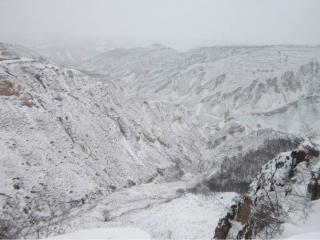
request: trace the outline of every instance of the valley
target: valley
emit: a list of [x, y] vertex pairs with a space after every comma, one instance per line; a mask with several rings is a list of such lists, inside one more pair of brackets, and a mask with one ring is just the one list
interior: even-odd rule
[[54, 55], [46, 56], [19, 45], [0, 43], [0, 204], [0, 238], [19, 238], [23, 237], [44, 238], [88, 228], [107, 227], [135, 227], [147, 232], [151, 237], [157, 239], [212, 238], [219, 219], [241, 192], [245, 193], [263, 165], [281, 154], [298, 148], [307, 142], [316, 149], [319, 143], [320, 95], [319, 46], [266, 46], [202, 47], [183, 52], [158, 44], [143, 48], [109, 50], [92, 58], [67, 63]]

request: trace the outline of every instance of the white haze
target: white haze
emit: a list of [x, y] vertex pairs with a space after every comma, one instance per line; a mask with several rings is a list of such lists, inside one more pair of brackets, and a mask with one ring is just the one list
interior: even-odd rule
[[125, 45], [129, 46], [144, 45], [154, 43], [163, 43], [181, 49], [189, 48], [201, 45], [259, 45], [282, 44], [320, 44], [320, 29], [318, 25], [320, 21], [320, 0], [196, 0], [81, 0], [0, 0], [0, 41], [6, 41], [22, 43], [28, 41], [34, 42], [39, 39], [56, 43], [75, 43], [81, 41], [108, 41], [121, 46]]

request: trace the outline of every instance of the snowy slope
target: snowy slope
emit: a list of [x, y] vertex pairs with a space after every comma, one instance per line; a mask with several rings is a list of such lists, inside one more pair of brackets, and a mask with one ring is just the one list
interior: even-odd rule
[[145, 183], [166, 183], [180, 180], [191, 181], [194, 177], [203, 173], [204, 163], [213, 161], [212, 157], [214, 149], [208, 144], [211, 133], [205, 131], [206, 125], [197, 122], [191, 117], [192, 113], [182, 105], [151, 101], [138, 97], [132, 97], [115, 82], [107, 79], [94, 79], [77, 70], [62, 68], [42, 58], [41, 61], [23, 48], [14, 49], [9, 45], [1, 44], [0, 77], [0, 123], [1, 127], [0, 150], [3, 154], [0, 157], [1, 166], [0, 201], [2, 207], [1, 222], [1, 231], [6, 237], [30, 235], [40, 232], [45, 233], [42, 224], [67, 214], [74, 209], [102, 198], [117, 190]]
[[35, 218], [39, 221], [49, 219], [55, 215], [60, 215], [73, 208], [109, 193], [119, 188], [152, 181], [158, 182], [179, 180], [185, 173], [197, 170], [199, 159], [191, 159], [194, 154], [191, 146], [196, 145], [201, 146], [205, 140], [188, 119], [188, 112], [183, 108], [162, 103], [150, 103], [144, 100], [125, 101], [124, 92], [114, 83], [108, 80], [99, 82], [74, 69], [64, 69], [47, 62], [39, 62], [30, 55], [26, 57], [15, 56], [16, 52], [9, 54], [10, 49], [4, 46], [1, 50], [7, 58], [0, 61], [1, 81], [0, 87], [1, 115], [1, 159], [1, 203], [5, 210], [3, 217], [9, 227], [12, 221], [16, 221], [12, 216], [19, 217], [20, 224], [10, 229], [9, 234], [21, 234]]
[[[211, 226], [217, 219], [217, 213], [221, 211], [213, 204], [211, 215], [202, 216], [209, 203], [192, 195], [180, 195], [178, 188], [188, 189], [193, 193], [204, 189], [238, 191], [243, 190], [235, 182], [247, 186], [261, 166], [281, 152], [289, 151], [295, 148], [307, 137], [316, 140], [319, 136], [319, 101], [319, 65], [317, 59], [320, 49], [316, 47], [282, 46], [260, 47], [226, 47], [200, 48], [182, 52], [157, 44], [146, 48], [124, 49], [113, 49], [88, 61], [80, 62], [82, 70], [64, 68], [21, 46], [0, 44], [0, 53], [0, 176], [1, 233], [6, 237], [28, 236], [39, 237], [81, 229], [89, 223], [94, 227], [105, 226], [103, 218], [97, 216], [104, 210], [103, 206], [115, 202], [107, 209], [117, 221], [118, 227], [125, 223], [145, 230], [154, 237], [163, 238], [170, 234], [176, 238], [200, 235], [207, 239], [211, 230], [205, 230], [188, 217], [192, 210], [185, 209], [186, 223], [174, 217], [166, 224], [161, 221], [170, 215], [157, 215], [157, 211], [164, 211], [167, 207], [178, 214], [178, 206], [182, 204], [193, 206], [199, 215], [198, 221]], [[151, 223], [139, 220], [145, 214], [155, 220]], [[190, 232], [184, 234], [178, 224], [190, 226]], [[163, 228], [152, 230], [159, 223], [164, 224]], [[150, 205], [154, 206], [149, 211], [140, 213]], [[151, 196], [145, 195], [144, 191], [151, 192]], [[170, 230], [175, 225], [176, 231]]]

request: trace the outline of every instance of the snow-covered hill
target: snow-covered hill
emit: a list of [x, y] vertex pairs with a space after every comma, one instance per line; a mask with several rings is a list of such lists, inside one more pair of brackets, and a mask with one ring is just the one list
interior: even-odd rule
[[68, 45], [62, 45], [46, 44], [34, 46], [31, 48], [46, 58], [50, 59], [52, 61], [61, 65], [72, 66], [77, 65], [79, 62], [87, 60], [110, 49], [111, 47], [107, 45], [103, 46], [100, 46], [96, 44], [89, 43], [85, 44], [73, 43]]
[[[144, 49], [121, 50], [115, 49], [86, 62], [85, 68], [105, 73], [111, 79], [115, 79], [124, 87], [131, 89], [131, 94], [143, 96], [158, 101], [166, 101], [186, 105], [200, 117], [221, 122], [235, 118], [254, 128], [260, 127], [264, 128], [270, 126], [269, 121], [273, 118], [281, 119], [291, 114], [287, 112], [295, 106], [298, 117], [294, 122], [298, 121], [315, 130], [317, 126], [310, 125], [303, 117], [305, 109], [297, 102], [304, 101], [309, 105], [317, 105], [317, 98], [320, 87], [319, 74], [319, 65], [320, 47], [288, 46], [242, 47], [224, 47], [200, 48], [182, 53], [159, 45]], [[290, 131], [291, 125], [287, 123], [280, 122], [271, 126], [279, 130], [284, 130], [283, 124], [287, 126], [286, 130]], [[256, 116], [267, 115], [267, 123], [262, 119]], [[317, 110], [314, 117], [308, 119], [314, 119], [319, 117]], [[291, 126], [294, 132], [296, 126]], [[296, 129], [300, 132], [304, 130]]]
[[[319, 142], [319, 130], [320, 106], [319, 101], [320, 79], [319, 64], [320, 46], [304, 46], [208, 47], [198, 48], [185, 52], [179, 52], [162, 45], [153, 45], [147, 48], [126, 49], [113, 49], [86, 62], [83, 66], [86, 70], [104, 75], [109, 79], [114, 79], [128, 94], [131, 98], [137, 96], [156, 102], [163, 102], [182, 105], [191, 112], [191, 117], [199, 124], [206, 126], [205, 131], [209, 139], [208, 143], [210, 147], [214, 149], [214, 161], [205, 161], [202, 169], [210, 169], [209, 174], [214, 174], [217, 169], [222, 171], [220, 164], [225, 158], [234, 160], [223, 165], [233, 166], [235, 161], [237, 167], [244, 165], [241, 160], [249, 158], [252, 163], [257, 161], [261, 163], [253, 166], [252, 174], [240, 173], [250, 179], [263, 163], [278, 153], [297, 147], [302, 138], [308, 138]], [[275, 150], [275, 146], [287, 148]], [[280, 138], [282, 143], [276, 143]]]
[[206, 139], [198, 130], [190, 119], [189, 114], [183, 107], [164, 103], [151, 102], [137, 98], [132, 101], [125, 97], [125, 92], [113, 82], [106, 79], [98, 81], [87, 76], [76, 70], [60, 68], [46, 61], [41, 62], [26, 53], [21, 56], [2, 45], [1, 52], [3, 57], [0, 63], [1, 73], [0, 91], [1, 109], [1, 168], [1, 201], [4, 211], [3, 216], [8, 225], [18, 222], [8, 233], [10, 237], [20, 233], [21, 228], [25, 229], [34, 221], [46, 220], [54, 215], [59, 215], [90, 200], [111, 192], [118, 188], [129, 187], [136, 184], [179, 180], [186, 174], [196, 172], [201, 161], [198, 152], [193, 150], [205, 145]]

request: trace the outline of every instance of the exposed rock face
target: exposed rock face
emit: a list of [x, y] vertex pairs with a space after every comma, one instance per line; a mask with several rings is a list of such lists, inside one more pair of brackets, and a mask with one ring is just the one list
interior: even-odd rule
[[249, 217], [251, 213], [251, 209], [252, 203], [250, 199], [245, 197], [242, 202], [242, 203], [238, 205], [238, 208], [235, 220], [243, 225], [247, 222]]
[[[246, 197], [242, 198], [244, 199], [239, 199], [237, 203], [231, 206], [230, 205], [230, 209], [226, 215], [226, 216], [220, 219], [218, 225], [215, 230], [214, 237], [216, 239], [227, 239], [228, 237], [229, 231], [231, 230], [232, 226], [232, 221], [234, 221], [238, 222], [243, 225], [245, 225], [248, 221], [251, 211], [252, 202], [251, 202], [250, 198]], [[249, 239], [251, 236], [251, 232], [247, 230], [247, 226], [245, 228], [240, 231], [242, 232], [239, 232], [238, 237], [247, 236]]]
[[250, 190], [241, 199], [237, 200], [235, 204], [231, 206], [229, 211], [224, 217], [220, 219], [219, 223], [215, 230], [214, 239], [231, 239], [272, 238], [277, 232], [281, 224], [289, 219], [296, 212], [302, 211], [306, 206], [307, 202], [315, 200], [319, 198], [319, 178], [320, 164], [319, 151], [309, 146], [304, 146], [294, 151], [281, 154], [263, 166], [260, 172], [250, 186]]
[[320, 198], [320, 188], [319, 181], [320, 183], [320, 178], [316, 179], [318, 178], [312, 178], [309, 184], [308, 185], [308, 192], [310, 193], [311, 199], [312, 200], [316, 200]]
[[[312, 173], [312, 177], [309, 183], [307, 188], [310, 195], [311, 200], [315, 200], [320, 199], [320, 170], [315, 169]], [[316, 155], [319, 155], [319, 152], [316, 151], [312, 154]]]
[[229, 212], [226, 215], [226, 216], [220, 219], [214, 233], [214, 239], [227, 239], [228, 234], [232, 226], [231, 223], [232, 220], [234, 220], [237, 205], [232, 205], [230, 208]]

